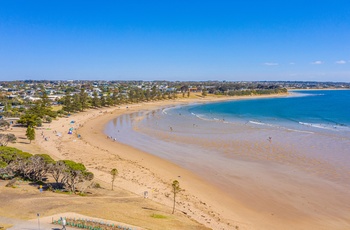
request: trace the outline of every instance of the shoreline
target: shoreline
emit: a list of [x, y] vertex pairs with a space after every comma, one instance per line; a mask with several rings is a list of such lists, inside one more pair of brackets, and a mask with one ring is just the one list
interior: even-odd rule
[[[230, 100], [249, 99], [288, 96], [283, 94], [252, 97], [230, 97], [210, 98], [180, 99], [169, 101], [150, 102], [138, 104], [124, 105], [120, 107], [97, 109], [75, 114], [67, 118], [61, 118], [49, 125], [45, 124], [45, 128], [49, 127], [51, 130], [43, 130], [45, 136], [49, 136], [49, 141], [43, 141], [37, 131], [37, 138], [35, 142], [38, 153], [48, 153], [56, 159], [69, 159], [84, 163], [87, 168], [94, 173], [97, 180], [105, 185], [111, 184], [109, 172], [112, 168], [117, 168], [119, 172], [115, 185], [142, 197], [144, 191], [149, 191], [149, 199], [168, 207], [172, 207], [171, 190], [171, 182], [176, 179], [180, 182], [180, 186], [185, 190], [178, 195], [177, 212], [185, 213], [187, 217], [214, 229], [236, 229], [236, 225], [240, 229], [280, 229], [288, 224], [292, 230], [294, 220], [292, 216], [286, 223], [269, 223], [269, 219], [264, 219], [260, 214], [248, 208], [241, 201], [232, 199], [224, 192], [216, 188], [193, 173], [170, 162], [134, 148], [108, 139], [104, 133], [105, 125], [115, 117], [140, 111], [150, 111], [161, 108], [194, 103], [203, 103]], [[74, 135], [66, 135], [70, 120], [76, 120], [74, 125], [76, 129]], [[62, 133], [62, 137], [58, 137], [52, 133], [52, 129]], [[81, 135], [80, 139], [75, 136]], [[305, 226], [309, 226], [306, 222]]]
[[[276, 216], [270, 220], [274, 221], [281, 216], [283, 221], [279, 227], [266, 225], [263, 229], [281, 229], [279, 228], [290, 229], [284, 225], [292, 224], [290, 228], [296, 228], [309, 229], [315, 227], [326, 226], [328, 225], [333, 227], [337, 225], [338, 229], [343, 229], [345, 225], [338, 225], [340, 223], [332, 223], [332, 218], [338, 218], [344, 215], [345, 212], [335, 216], [331, 213], [320, 208], [320, 206], [324, 205], [338, 209], [336, 203], [340, 208], [336, 211], [344, 210], [344, 207], [339, 200], [333, 200], [329, 198], [335, 195], [346, 197], [347, 192], [344, 191], [344, 187], [339, 187], [337, 183], [328, 183], [334, 180], [338, 180], [337, 176], [333, 174], [330, 178], [322, 178], [323, 170], [333, 170], [330, 165], [326, 165], [327, 162], [317, 161], [317, 163], [323, 165], [317, 168], [314, 164], [315, 159], [309, 158], [304, 158], [306, 155], [298, 155], [297, 150], [294, 150], [290, 153], [284, 151], [284, 147], [290, 144], [285, 142], [280, 146], [276, 145], [274, 148], [275, 155], [268, 153], [266, 160], [263, 153], [261, 156], [264, 158], [257, 158], [253, 155], [251, 155], [242, 159], [234, 157], [235, 161], [240, 169], [233, 174], [239, 176], [237, 177], [253, 179], [250, 183], [242, 183], [244, 181], [235, 180], [238, 184], [241, 183], [240, 187], [244, 186], [247, 187], [252, 187], [251, 184], [261, 188], [260, 181], [255, 181], [245, 168], [250, 168], [251, 171], [256, 171], [258, 176], [262, 172], [267, 175], [260, 178], [263, 180], [268, 180], [264, 186], [269, 185], [273, 191], [269, 196], [268, 191], [264, 193], [266, 197], [260, 197], [260, 201], [257, 201], [258, 197], [252, 191], [251, 195], [256, 197], [253, 203], [248, 199], [237, 199], [242, 201], [243, 207], [245, 204], [252, 203], [247, 207], [251, 210], [256, 210], [260, 205], [260, 210], [271, 210], [271, 215]], [[159, 130], [151, 130], [145, 133], [145, 134], [149, 136], [157, 135], [156, 139], [171, 139], [178, 143], [182, 143], [181, 138], [175, 138], [175, 136], [179, 136], [176, 131], [174, 132], [165, 131], [165, 134], [158, 134]], [[139, 119], [138, 116], [143, 117], [144, 115], [137, 113], [129, 118], [135, 120], [136, 124]], [[311, 202], [316, 204], [321, 201], [319, 205], [302, 208], [303, 204]], [[233, 129], [239, 129], [239, 132], [246, 132], [241, 129], [248, 129], [240, 125], [233, 125]], [[307, 192], [299, 193], [293, 186], [300, 187]], [[258, 144], [262, 147], [257, 153], [263, 152], [264, 146], [267, 144], [262, 142]], [[306, 167], [310, 164], [312, 164], [314, 168], [312, 174]], [[327, 188], [325, 187], [331, 186], [339, 192], [339, 195]], [[133, 126], [133, 130], [137, 132], [140, 128], [138, 125]], [[308, 219], [308, 223], [301, 223], [300, 218]], [[272, 201], [280, 202], [280, 205], [271, 204], [267, 204]], [[208, 173], [202, 173], [201, 177], [204, 178], [208, 178]], [[239, 197], [248, 198], [244, 193], [239, 196], [235, 195], [235, 198]], [[307, 139], [308, 133], [304, 133], [297, 136], [302, 136]], [[170, 149], [170, 154], [176, 154], [176, 151], [182, 151], [178, 149], [172, 151]], [[290, 209], [289, 211], [285, 211], [278, 213], [278, 209]], [[210, 145], [206, 144], [201, 144], [205, 149], [210, 147]], [[293, 185], [292, 187], [286, 183], [289, 179]], [[287, 202], [282, 199], [283, 195], [288, 197]], [[232, 186], [228, 191], [243, 192], [238, 190], [232, 190]], [[263, 128], [257, 128], [258, 132], [262, 132]], [[193, 138], [183, 144], [190, 142], [193, 144]], [[271, 200], [265, 199], [270, 196], [274, 197]], [[221, 190], [225, 190], [225, 186], [221, 185]], [[315, 194], [319, 191], [323, 191], [323, 194]], [[315, 193], [314, 197], [309, 197], [311, 193]], [[297, 196], [301, 196], [300, 200], [295, 200]], [[254, 215], [259, 216], [258, 212], [250, 215]], [[169, 124], [177, 130], [170, 121]], [[132, 133], [128, 133], [128, 137], [131, 137]], [[315, 213], [313, 213], [313, 208], [317, 209]], [[128, 116], [124, 116], [123, 120], [127, 119]], [[189, 164], [195, 167], [190, 160]], [[277, 169], [275, 170], [270, 170], [269, 167]], [[195, 172], [196, 171], [188, 168], [186, 169]], [[218, 178], [212, 178], [212, 182]], [[250, 190], [244, 189], [242, 190], [247, 192]], [[319, 218], [324, 220], [320, 221], [316, 220]], [[213, 185], [219, 186], [218, 182]], [[112, 122], [119, 124], [116, 120]], [[174, 147], [169, 143], [170, 148]], [[254, 204], [255, 201], [261, 204]], [[243, 159], [243, 164], [239, 163]], [[282, 135], [285, 130], [280, 132]], [[256, 170], [257, 166], [261, 169]], [[197, 171], [196, 175], [201, 174]], [[147, 151], [151, 153], [152, 149]], [[247, 164], [248, 161], [253, 164]], [[270, 206], [272, 208], [263, 208]], [[281, 195], [276, 196], [279, 192]], [[158, 118], [150, 118], [154, 120]], [[189, 130], [181, 132], [185, 133]], [[304, 147], [304, 151], [308, 149]], [[288, 167], [290, 163], [292, 167]], [[272, 223], [277, 225], [277, 222]], [[174, 117], [171, 119], [178, 119]], [[149, 112], [143, 112], [146, 114]], [[220, 148], [220, 146], [215, 147]], [[292, 158], [297, 158], [296, 160]], [[187, 165], [182, 165], [183, 167]]]
[[[191, 103], [203, 103], [221, 101], [286, 96], [288, 94], [272, 95], [241, 97], [228, 97], [184, 99], [180, 99], [169, 101], [160, 101], [138, 104], [124, 105], [119, 108], [105, 108], [97, 110], [91, 110], [81, 113], [72, 115], [70, 118], [61, 118], [57, 123], [55, 128], [63, 129], [68, 129], [65, 125], [71, 120], [76, 120], [75, 126], [79, 127], [77, 131], [82, 137], [80, 141], [84, 143], [76, 149], [72, 141], [77, 140], [68, 135], [63, 135], [62, 140], [60, 140], [61, 144], [55, 147], [42, 140], [38, 142], [39, 146], [47, 151], [57, 159], [67, 158], [84, 163], [87, 168], [94, 173], [97, 180], [105, 183], [109, 183], [109, 173], [110, 169], [116, 167], [120, 173], [115, 184], [121, 188], [141, 196], [145, 190], [149, 190], [149, 197], [169, 207], [172, 205], [172, 199], [168, 197], [171, 192], [171, 182], [176, 179], [180, 181], [180, 186], [190, 194], [179, 194], [189, 201], [181, 203], [186, 203], [187, 215], [188, 217], [214, 229], [233, 229], [238, 226], [242, 229], [252, 229], [246, 219], [241, 217], [226, 206], [224, 207], [218, 202], [213, 202], [211, 208], [218, 211], [209, 211], [206, 201], [211, 199], [214, 194], [220, 194], [220, 191], [205, 183], [192, 173], [172, 163], [120, 143], [114, 142], [106, 137], [104, 133], [105, 125], [114, 118], [123, 114], [146, 110], [150, 111], [159, 108], [180, 105], [187, 105]], [[225, 199], [224, 203], [230, 206], [241, 207], [236, 211], [243, 212], [245, 207], [239, 205], [231, 199]], [[96, 158], [102, 158], [101, 154], [108, 157], [100, 162], [96, 163]], [[89, 156], [82, 154], [76, 155], [82, 150], [85, 152], [90, 152]], [[196, 184], [198, 190], [192, 191], [192, 184]], [[146, 181], [140, 181], [145, 179], [145, 174], [148, 175]], [[198, 193], [203, 196], [199, 197], [194, 194]], [[138, 172], [135, 170], [140, 170], [145, 172]], [[203, 190], [208, 192], [201, 194]], [[186, 178], [190, 178], [189, 182]], [[149, 187], [150, 183], [153, 187]], [[223, 193], [223, 197], [227, 198]], [[91, 167], [96, 164], [97, 166]]]

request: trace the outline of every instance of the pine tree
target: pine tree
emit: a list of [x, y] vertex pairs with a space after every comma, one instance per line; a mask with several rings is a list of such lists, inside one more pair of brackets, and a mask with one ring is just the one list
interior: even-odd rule
[[102, 95], [100, 99], [100, 105], [102, 106], [106, 106], [106, 99], [104, 95]]
[[96, 91], [94, 91], [92, 101], [92, 106], [96, 108], [96, 107], [100, 107], [100, 100]]
[[82, 106], [79, 94], [74, 94], [73, 99], [72, 105], [72, 109], [75, 111], [82, 111]]
[[35, 140], [35, 131], [33, 127], [29, 126], [28, 125], [26, 132], [27, 139], [30, 140], [30, 144], [32, 140]]
[[106, 101], [107, 106], [111, 106], [115, 103], [113, 103], [113, 99], [110, 92], [107, 92]]
[[174, 196], [173, 197], [173, 209], [172, 214], [174, 214], [175, 208], [176, 198], [176, 194], [180, 192], [181, 190], [179, 183], [177, 180], [174, 180], [172, 184], [172, 191]]
[[65, 94], [63, 105], [63, 109], [67, 112], [69, 113], [72, 112], [73, 108], [72, 110], [72, 98], [69, 91], [67, 90]]
[[80, 98], [81, 110], [83, 111], [88, 108], [88, 94], [86, 93], [84, 88], [81, 88], [80, 95], [79, 93]]
[[114, 105], [120, 104], [119, 103], [119, 101], [117, 95], [117, 90], [115, 90], [112, 95], [113, 106]]
[[203, 97], [207, 96], [208, 93], [206, 88], [203, 88], [202, 92], [202, 96], [205, 96]]
[[116, 177], [118, 174], [118, 170], [115, 168], [113, 168], [110, 173], [112, 177], [112, 191], [114, 187], [114, 182]]
[[42, 93], [41, 100], [41, 108], [45, 110], [47, 110], [51, 109], [51, 102], [49, 98], [48, 97], [46, 90], [45, 91], [44, 87], [41, 88]]

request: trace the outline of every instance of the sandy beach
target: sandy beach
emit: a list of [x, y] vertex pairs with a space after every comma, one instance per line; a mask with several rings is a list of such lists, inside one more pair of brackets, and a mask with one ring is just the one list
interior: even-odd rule
[[[235, 170], [237, 183], [233, 191], [231, 187], [225, 190], [223, 185], [212, 183], [216, 178], [204, 179], [207, 174], [197, 174], [185, 168], [140, 150], [112, 140], [104, 134], [105, 125], [114, 118], [121, 115], [154, 110], [171, 106], [187, 104], [197, 102], [207, 102], [219, 100], [230, 100], [234, 98], [203, 98], [199, 97], [192, 99], [178, 99], [174, 101], [165, 101], [126, 105], [112, 108], [105, 108], [87, 111], [56, 120], [37, 129], [35, 141], [29, 145], [26, 140], [19, 139], [13, 146], [32, 153], [47, 153], [57, 160], [62, 159], [70, 159], [82, 163], [95, 175], [95, 179], [105, 188], [109, 188], [111, 179], [109, 172], [113, 168], [117, 168], [119, 173], [114, 186], [144, 200], [144, 191], [148, 192], [147, 202], [152, 202], [163, 205], [169, 211], [172, 206], [171, 184], [174, 179], [179, 180], [182, 190], [177, 198], [176, 215], [191, 221], [185, 226], [196, 225], [216, 229], [345, 229], [349, 229], [350, 223], [345, 211], [349, 206], [349, 194], [336, 184], [317, 176], [280, 165], [278, 160], [284, 161], [284, 159], [271, 156], [271, 160], [265, 159], [243, 157], [236, 161]], [[158, 229], [156, 224], [148, 226], [141, 226], [144, 222], [135, 220], [135, 216], [127, 215], [114, 217], [100, 210], [99, 212], [80, 213], [116, 221], [120, 221], [133, 225], [153, 229]], [[23, 136], [23, 128], [14, 128], [12, 132]], [[66, 134], [72, 126], [74, 130], [72, 135]], [[164, 229], [176, 229], [184, 226], [170, 227]], [[251, 171], [259, 173], [254, 178]], [[297, 163], [290, 161], [291, 166], [299, 163], [297, 159]], [[185, 229], [200, 229], [196, 227], [189, 227]], [[70, 210], [59, 210], [66, 213]], [[53, 207], [51, 215], [55, 214]]]

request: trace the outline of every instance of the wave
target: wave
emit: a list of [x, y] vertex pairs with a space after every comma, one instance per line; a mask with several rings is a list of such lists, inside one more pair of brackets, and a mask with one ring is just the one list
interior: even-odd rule
[[217, 122], [220, 121], [218, 122], [222, 121], [224, 123], [230, 123], [232, 122], [228, 122], [223, 119], [215, 118], [216, 117], [209, 118], [205, 115], [200, 114], [196, 114], [192, 112], [191, 111], [191, 115], [192, 115], [202, 120], [209, 121], [213, 121]]
[[339, 125], [339, 124], [332, 125], [332, 124], [313, 123], [302, 122], [298, 122], [299, 124], [310, 127], [322, 129], [337, 131], [339, 130], [340, 131], [350, 130], [349, 127], [346, 126], [342, 124]]
[[253, 124], [266, 126], [275, 128], [279, 129], [286, 130], [290, 131], [303, 133], [314, 134], [314, 132], [300, 130], [287, 128], [287, 127], [280, 126], [267, 123], [260, 122], [254, 121], [249, 121], [249, 123]]
[[163, 115], [164, 114], [168, 114], [168, 112], [167, 111], [172, 109], [174, 108], [165, 108], [163, 109], [162, 110]]
[[265, 123], [257, 122], [253, 121], [249, 121], [249, 123], [261, 125], [267, 125]]
[[254, 121], [249, 121], [249, 123], [258, 125], [262, 125], [272, 127], [280, 128], [280, 126], [277, 126], [272, 124], [260, 122]]
[[194, 113], [192, 113], [190, 114], [202, 120], [211, 120], [209, 119], [208, 119], [204, 116], [206, 115], [198, 115]]

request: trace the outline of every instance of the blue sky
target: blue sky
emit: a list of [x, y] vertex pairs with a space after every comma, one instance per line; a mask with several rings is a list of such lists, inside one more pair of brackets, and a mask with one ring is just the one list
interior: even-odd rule
[[77, 1], [1, 0], [0, 5], [0, 80], [46, 79], [55, 80], [80, 79], [91, 80], [97, 79], [114, 80], [226, 80], [233, 81], [250, 80], [254, 81], [263, 80], [343, 81], [350, 82], [350, 1], [219, 1], [184, 1], [178, 0], [146, 1]]

